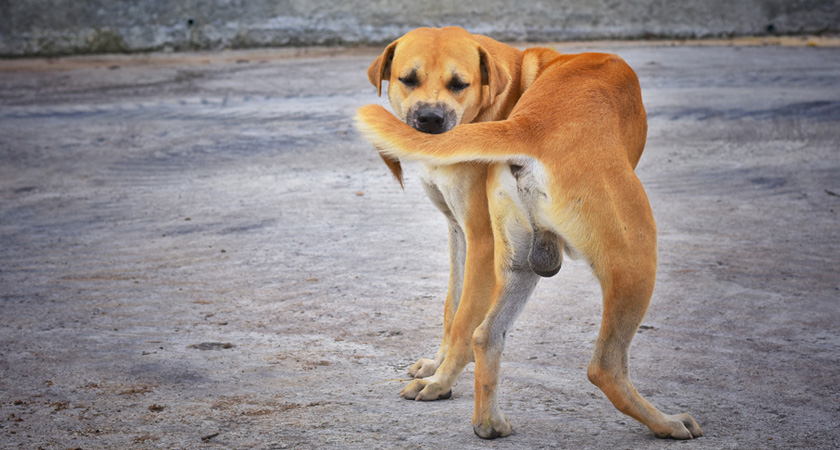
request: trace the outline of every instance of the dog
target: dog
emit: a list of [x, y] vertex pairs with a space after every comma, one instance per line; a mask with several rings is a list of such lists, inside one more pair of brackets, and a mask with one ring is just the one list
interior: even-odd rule
[[[665, 415], [636, 392], [628, 373], [629, 345], [647, 310], [653, 291], [657, 262], [656, 226], [646, 194], [634, 171], [646, 143], [647, 122], [638, 80], [633, 70], [617, 55], [594, 53], [568, 55], [544, 48], [534, 48], [515, 54], [515, 60], [505, 60], [484, 48], [484, 43], [467, 43], [450, 59], [450, 47], [434, 45], [449, 31], [423, 31], [425, 46], [412, 39], [411, 53], [395, 57], [390, 68], [391, 89], [405, 90], [390, 101], [398, 118], [376, 104], [360, 108], [355, 119], [357, 128], [393, 167], [399, 159], [420, 161], [427, 166], [458, 172], [462, 166], [485, 175], [482, 194], [491, 227], [493, 257], [482, 262], [493, 267], [494, 284], [487, 313], [463, 321], [478, 322], [471, 337], [475, 363], [475, 406], [472, 422], [475, 433], [484, 439], [510, 435], [511, 425], [497, 405], [501, 354], [507, 333], [522, 310], [540, 278], [554, 276], [561, 267], [563, 254], [587, 261], [599, 281], [603, 292], [603, 317], [595, 349], [587, 371], [588, 379], [600, 388], [617, 409], [648, 426], [656, 436], [687, 440], [703, 435], [702, 429], [690, 414]], [[449, 70], [442, 82], [453, 79], [477, 91], [470, 95], [483, 103], [486, 96], [507, 92], [496, 121], [471, 120], [470, 105], [453, 106], [448, 98], [468, 93], [441, 95], [438, 89], [417, 92], [427, 81], [441, 76], [431, 61], [444, 61]], [[433, 394], [444, 395], [451, 373], [437, 374], [446, 365], [454, 344], [454, 326], [449, 337], [449, 351], [437, 372], [426, 380], [416, 380], [404, 389], [405, 395], [423, 395], [434, 385]], [[493, 69], [507, 73], [507, 86], [494, 85]], [[464, 295], [472, 272], [485, 268], [464, 265]], [[472, 297], [472, 314], [482, 312], [486, 300]], [[424, 123], [424, 114], [442, 125], [431, 130]], [[435, 114], [425, 112], [428, 105], [435, 105]], [[485, 286], [473, 286], [473, 297]], [[462, 313], [463, 304], [456, 309], [456, 321]], [[391, 51], [400, 52], [400, 40]], [[480, 180], [470, 185], [479, 190]], [[470, 198], [480, 196], [469, 190]]]

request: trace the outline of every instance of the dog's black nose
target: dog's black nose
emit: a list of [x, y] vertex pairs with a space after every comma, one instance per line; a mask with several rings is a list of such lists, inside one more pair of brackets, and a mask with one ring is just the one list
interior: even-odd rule
[[416, 128], [420, 131], [432, 134], [438, 134], [444, 132], [444, 125], [445, 117], [442, 111], [434, 109], [429, 109], [427, 110], [419, 111], [417, 116], [416, 123], [417, 121]]

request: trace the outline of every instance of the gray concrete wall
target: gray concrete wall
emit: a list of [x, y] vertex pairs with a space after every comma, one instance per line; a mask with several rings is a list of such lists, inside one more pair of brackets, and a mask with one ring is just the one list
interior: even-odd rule
[[159, 50], [187, 50], [302, 45], [377, 44], [391, 41], [408, 30], [420, 26], [456, 25], [506, 41], [552, 41], [600, 38], [693, 38], [772, 34], [836, 33], [840, 30], [840, 0], [636, 0], [488, 1], [466, 0], [459, 1], [353, 0], [188, 0], [174, 1], [152, 0], [123, 1], [105, 0], [0, 0], [0, 55], [12, 56], [123, 52]]

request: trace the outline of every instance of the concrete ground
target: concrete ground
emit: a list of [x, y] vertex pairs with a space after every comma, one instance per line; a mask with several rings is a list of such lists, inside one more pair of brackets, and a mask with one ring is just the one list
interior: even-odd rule
[[666, 45], [641, 43], [563, 44], [562, 51], [617, 51], [638, 71], [650, 119], [649, 140], [637, 172], [646, 188], [659, 226], [660, 271], [654, 301], [632, 348], [631, 368], [637, 388], [666, 413], [691, 412], [707, 434], [691, 442], [658, 441], [646, 428], [616, 411], [584, 375], [601, 315], [599, 287], [583, 262], [567, 263], [555, 278], [541, 282], [506, 346], [500, 404], [514, 426], [514, 436], [483, 442], [472, 434], [473, 365], [457, 380], [452, 400], [419, 404], [398, 398], [411, 362], [434, 353], [439, 343], [448, 266], [445, 222], [421, 192], [416, 165], [407, 165], [406, 192], [401, 192], [374, 151], [350, 126], [354, 109], [378, 100], [364, 73], [377, 51], [315, 49], [0, 61], [0, 448], [318, 448], [607, 448], [840, 448], [840, 315], [840, 47]]

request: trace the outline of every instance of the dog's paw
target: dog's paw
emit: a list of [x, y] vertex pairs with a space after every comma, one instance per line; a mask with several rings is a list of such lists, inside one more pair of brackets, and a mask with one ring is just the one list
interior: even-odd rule
[[473, 423], [473, 428], [476, 435], [483, 439], [495, 439], [501, 437], [505, 437], [510, 435], [512, 430], [510, 423], [503, 414], [499, 413], [494, 417], [492, 416]]
[[432, 381], [429, 379], [416, 379], [402, 389], [400, 396], [408, 400], [425, 401], [431, 401], [445, 399], [449, 399], [452, 394], [451, 388]]
[[667, 421], [660, 430], [653, 430], [657, 437], [662, 438], [668, 438], [685, 440], [699, 437], [703, 435], [702, 430], [695, 420], [690, 414], [682, 414], [667, 416]]
[[436, 371], [440, 364], [434, 360], [425, 358], [421, 358], [409, 369], [408, 373], [416, 378], [425, 378], [433, 375]]

